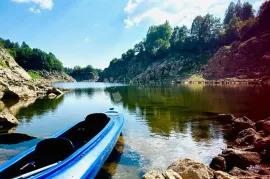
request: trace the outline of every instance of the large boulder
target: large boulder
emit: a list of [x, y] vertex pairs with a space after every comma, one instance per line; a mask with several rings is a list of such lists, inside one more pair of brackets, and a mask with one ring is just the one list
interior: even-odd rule
[[257, 131], [263, 130], [263, 126], [265, 122], [270, 121], [270, 117], [263, 120], [259, 120], [261, 121], [256, 122], [256, 127]]
[[270, 135], [270, 121], [265, 121], [267, 122], [263, 123], [263, 131], [265, 135]]
[[168, 170], [167, 170], [162, 173], [165, 179], [182, 179], [182, 178], [179, 174], [174, 171], [170, 169]]
[[220, 156], [224, 157], [226, 161], [226, 169], [229, 170], [236, 166], [242, 169], [245, 169], [250, 166], [253, 165], [259, 164], [261, 162], [261, 158], [259, 154], [257, 152], [243, 151], [235, 149], [225, 149]]
[[210, 164], [210, 167], [215, 170], [218, 171], [218, 170], [222, 171], [226, 171], [226, 163], [225, 158], [224, 158], [220, 156], [217, 156], [213, 158]]
[[159, 171], [153, 170], [148, 172], [141, 178], [146, 179], [165, 179], [161, 172]]
[[146, 173], [142, 178], [145, 179], [182, 179], [182, 178], [179, 174], [174, 171], [170, 169], [168, 170], [167, 170], [161, 173], [160, 171], [153, 170]]
[[5, 125], [10, 126], [18, 125], [19, 123], [20, 122], [16, 119], [17, 118], [8, 112], [4, 111], [5, 112], [0, 112], [0, 125], [4, 125], [5, 127]]
[[230, 114], [220, 114], [216, 116], [213, 118], [224, 124], [231, 124], [233, 122], [234, 116]]
[[185, 159], [181, 160], [178, 160], [173, 163], [168, 169], [171, 169], [179, 174], [184, 179], [214, 179], [214, 171], [210, 168], [199, 162], [189, 159]]
[[215, 171], [214, 175], [215, 173], [215, 179], [238, 179], [236, 177], [229, 175], [229, 174], [222, 171]]
[[252, 128], [247, 128], [249, 129], [246, 129], [242, 131], [237, 135], [237, 139], [235, 140], [238, 145], [250, 145], [252, 144], [257, 140], [261, 139], [261, 135]]
[[58, 96], [61, 95], [65, 94], [60, 90], [54, 87], [50, 88], [48, 88], [47, 92], [48, 96], [50, 94], [54, 94]]
[[246, 117], [241, 117], [243, 118], [235, 118], [233, 121], [233, 127], [235, 131], [239, 131], [239, 132], [245, 129], [251, 128], [255, 129], [255, 122], [254, 122]]
[[240, 169], [241, 168], [234, 167], [233, 169], [229, 171], [229, 173], [230, 175], [239, 177], [242, 176], [242, 177], [245, 176], [261, 176], [257, 174], [249, 171]]

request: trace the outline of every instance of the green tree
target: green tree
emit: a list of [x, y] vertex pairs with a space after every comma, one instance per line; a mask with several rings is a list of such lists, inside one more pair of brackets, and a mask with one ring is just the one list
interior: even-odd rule
[[227, 25], [225, 24], [229, 24], [230, 20], [232, 19], [235, 14], [235, 3], [233, 2], [231, 2], [228, 7], [225, 13], [225, 17], [223, 23], [223, 24]]
[[242, 20], [242, 15], [243, 11], [241, 10], [243, 10], [241, 1], [239, 0], [238, 1], [236, 4], [235, 9], [235, 16], [241, 18]]
[[242, 17], [241, 19], [245, 21], [246, 20], [251, 19], [249, 18], [254, 18], [254, 11], [252, 5], [247, 2], [246, 1], [243, 5], [242, 10], [242, 14], [241, 18]]
[[146, 38], [145, 45], [146, 50], [152, 54], [155, 55], [157, 54], [158, 50], [163, 51], [168, 49], [170, 44], [169, 43], [170, 38], [172, 34], [172, 29], [168, 21], [167, 20], [164, 24], [157, 26], [151, 26], [148, 31]]

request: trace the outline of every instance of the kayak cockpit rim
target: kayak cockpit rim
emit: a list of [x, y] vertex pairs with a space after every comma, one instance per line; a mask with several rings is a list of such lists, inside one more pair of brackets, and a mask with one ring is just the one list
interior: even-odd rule
[[[108, 122], [103, 129], [96, 134], [96, 135], [83, 145], [72, 153], [72, 154], [62, 161], [60, 162], [56, 165], [52, 166], [44, 171], [41, 172], [36, 175], [37, 176], [41, 174], [46, 175], [54, 172], [64, 167], [69, 164], [77, 161], [86, 153], [94, 148], [102, 138], [104, 136], [109, 132], [106, 131], [108, 131], [112, 128], [114, 124], [114, 120], [111, 118], [114, 118], [118, 116], [107, 115], [109, 121]], [[1, 166], [1, 168], [0, 173], [4, 172], [7, 169], [26, 157], [31, 155], [35, 152], [36, 146], [35, 146], [16, 156]], [[64, 134], [81, 122], [76, 122], [76, 123], [64, 129], [52, 136], [52, 138], [57, 138]], [[15, 177], [17, 176], [12, 176]]]

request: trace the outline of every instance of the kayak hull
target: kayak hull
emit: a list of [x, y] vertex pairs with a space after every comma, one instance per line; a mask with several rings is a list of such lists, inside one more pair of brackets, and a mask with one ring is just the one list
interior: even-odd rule
[[[122, 115], [116, 111], [111, 110], [105, 113], [110, 119], [107, 125], [93, 138], [67, 158], [56, 165], [46, 170], [31, 177], [32, 178], [90, 178], [90, 179], [95, 177], [109, 156], [113, 149], [121, 133], [122, 127], [123, 127], [124, 119]], [[2, 170], [3, 171], [24, 157], [34, 152], [35, 148], [34, 146], [28, 150], [10, 160], [1, 166], [0, 167], [0, 179]], [[57, 138], [62, 136], [64, 134], [75, 125], [73, 125], [65, 129], [52, 136], [52, 138]]]

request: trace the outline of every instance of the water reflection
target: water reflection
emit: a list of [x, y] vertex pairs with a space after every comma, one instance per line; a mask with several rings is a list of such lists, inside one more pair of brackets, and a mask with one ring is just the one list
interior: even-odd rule
[[[112, 87], [106, 88], [105, 91], [109, 93], [110, 98], [114, 103], [115, 105], [121, 103], [123, 107], [127, 109], [131, 113], [135, 113], [138, 115], [143, 116], [152, 133], [168, 136], [172, 132], [177, 132], [186, 133], [186, 122], [195, 119], [200, 119], [221, 113], [231, 113], [240, 116], [244, 115], [256, 119], [260, 119], [269, 116], [268, 110], [270, 106], [268, 102], [270, 99], [270, 93], [268, 93], [269, 88], [265, 87], [239, 86], [215, 86], [193, 85], [184, 86], [175, 85], [173, 86], [141, 86], [117, 87], [119, 88]], [[211, 121], [201, 121], [192, 123], [192, 131], [198, 130], [193, 134], [199, 138], [211, 138], [211, 135], [206, 133], [211, 133]], [[116, 100], [115, 99], [116, 94], [120, 97]]]
[[[21, 122], [14, 132], [24, 133], [35, 136], [39, 138], [48, 137], [62, 129], [68, 126], [84, 119], [89, 113], [102, 112], [113, 106], [122, 111], [125, 117], [125, 121], [123, 129], [123, 135], [119, 140], [115, 149], [99, 174], [100, 178], [140, 178], [144, 173], [150, 169], [164, 169], [177, 158], [184, 158], [188, 157], [209, 164], [212, 157], [220, 153], [225, 144], [221, 125], [209, 118], [220, 113], [230, 113], [236, 116], [245, 116], [255, 119], [260, 119], [270, 116], [270, 98], [269, 87], [259, 86], [215, 86], [193, 85], [173, 85], [131, 86], [97, 83], [62, 83], [57, 86], [71, 88], [74, 90], [67, 93], [61, 98], [52, 100], [47, 99], [25, 102], [0, 102], [0, 109], [7, 109], [14, 113]], [[18, 152], [16, 148], [11, 146], [10, 150], [14, 150]], [[9, 153], [5, 160], [11, 156]], [[0, 147], [0, 151], [5, 149]]]

